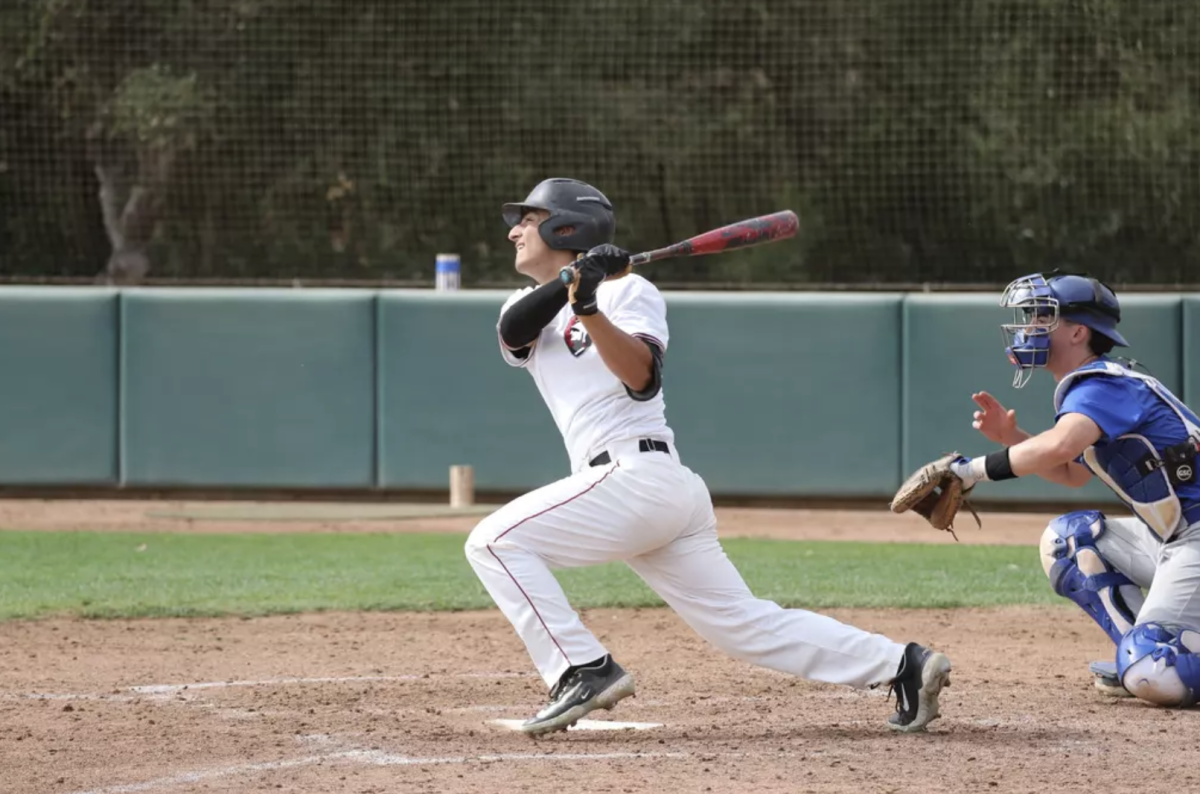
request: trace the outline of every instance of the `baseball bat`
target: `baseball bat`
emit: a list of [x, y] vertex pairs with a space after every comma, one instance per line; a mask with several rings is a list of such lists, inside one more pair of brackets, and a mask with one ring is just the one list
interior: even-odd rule
[[[710, 230], [665, 247], [631, 255], [629, 265], [635, 266], [671, 258], [707, 255], [794, 237], [798, 230], [798, 218], [791, 209], [740, 221]], [[560, 278], [564, 284], [570, 285], [574, 279], [573, 267], [565, 267], [560, 272]]]

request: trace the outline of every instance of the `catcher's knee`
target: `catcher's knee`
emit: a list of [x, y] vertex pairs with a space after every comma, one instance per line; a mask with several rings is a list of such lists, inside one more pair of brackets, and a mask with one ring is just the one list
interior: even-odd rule
[[1105, 516], [1098, 510], [1073, 512], [1054, 518], [1041, 537], [1040, 552], [1043, 567], [1055, 592], [1079, 605], [1117, 644], [1136, 622], [1136, 604], [1129, 603], [1140, 596], [1140, 590], [1123, 574], [1112, 567], [1098, 550], [1095, 542], [1105, 531]]
[[1200, 632], [1178, 625], [1152, 622], [1135, 626], [1122, 637], [1118, 644], [1117, 660], [1118, 676], [1126, 690], [1138, 698], [1154, 704], [1169, 707], [1188, 707], [1200, 700]]

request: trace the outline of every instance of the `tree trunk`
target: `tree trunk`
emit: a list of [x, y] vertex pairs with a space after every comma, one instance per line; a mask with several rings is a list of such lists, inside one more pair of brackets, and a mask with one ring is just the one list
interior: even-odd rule
[[[133, 174], [133, 158], [121, 150], [120, 145], [105, 138], [98, 121], [88, 132], [88, 149], [100, 187], [98, 194], [103, 220], [112, 251], [104, 269], [95, 277], [98, 282], [110, 284], [135, 284], [143, 280], [151, 267], [147, 250], [156, 226], [161, 206], [161, 185], [147, 184], [146, 173]], [[157, 176], [166, 177], [161, 171]]]

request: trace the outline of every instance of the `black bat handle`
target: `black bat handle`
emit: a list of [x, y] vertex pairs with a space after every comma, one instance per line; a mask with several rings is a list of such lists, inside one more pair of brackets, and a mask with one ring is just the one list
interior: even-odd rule
[[[634, 266], [644, 264], [651, 261], [655, 252], [641, 252], [643, 253], [632, 254], [629, 259], [629, 265]], [[569, 286], [574, 280], [574, 269], [570, 266], [560, 269], [559, 279], [563, 284]]]

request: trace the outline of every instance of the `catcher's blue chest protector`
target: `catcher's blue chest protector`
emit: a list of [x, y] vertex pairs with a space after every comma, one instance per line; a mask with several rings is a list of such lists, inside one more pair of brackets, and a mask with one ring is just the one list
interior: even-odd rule
[[[1155, 378], [1132, 370], [1113, 361], [1101, 360], [1082, 367], [1063, 378], [1054, 392], [1055, 411], [1060, 414], [1076, 409], [1093, 419], [1106, 434], [1084, 453], [1081, 461], [1124, 502], [1162, 541], [1168, 541], [1179, 531], [1200, 521], [1200, 473], [1197, 466], [1200, 447], [1200, 418]], [[1089, 400], [1078, 394], [1067, 400], [1068, 393], [1073, 389], [1087, 390], [1093, 378], [1131, 378], [1138, 386], [1118, 390], [1105, 400], [1108, 390], [1092, 388], [1097, 394]], [[1106, 427], [1123, 427], [1123, 433], [1109, 438]]]

